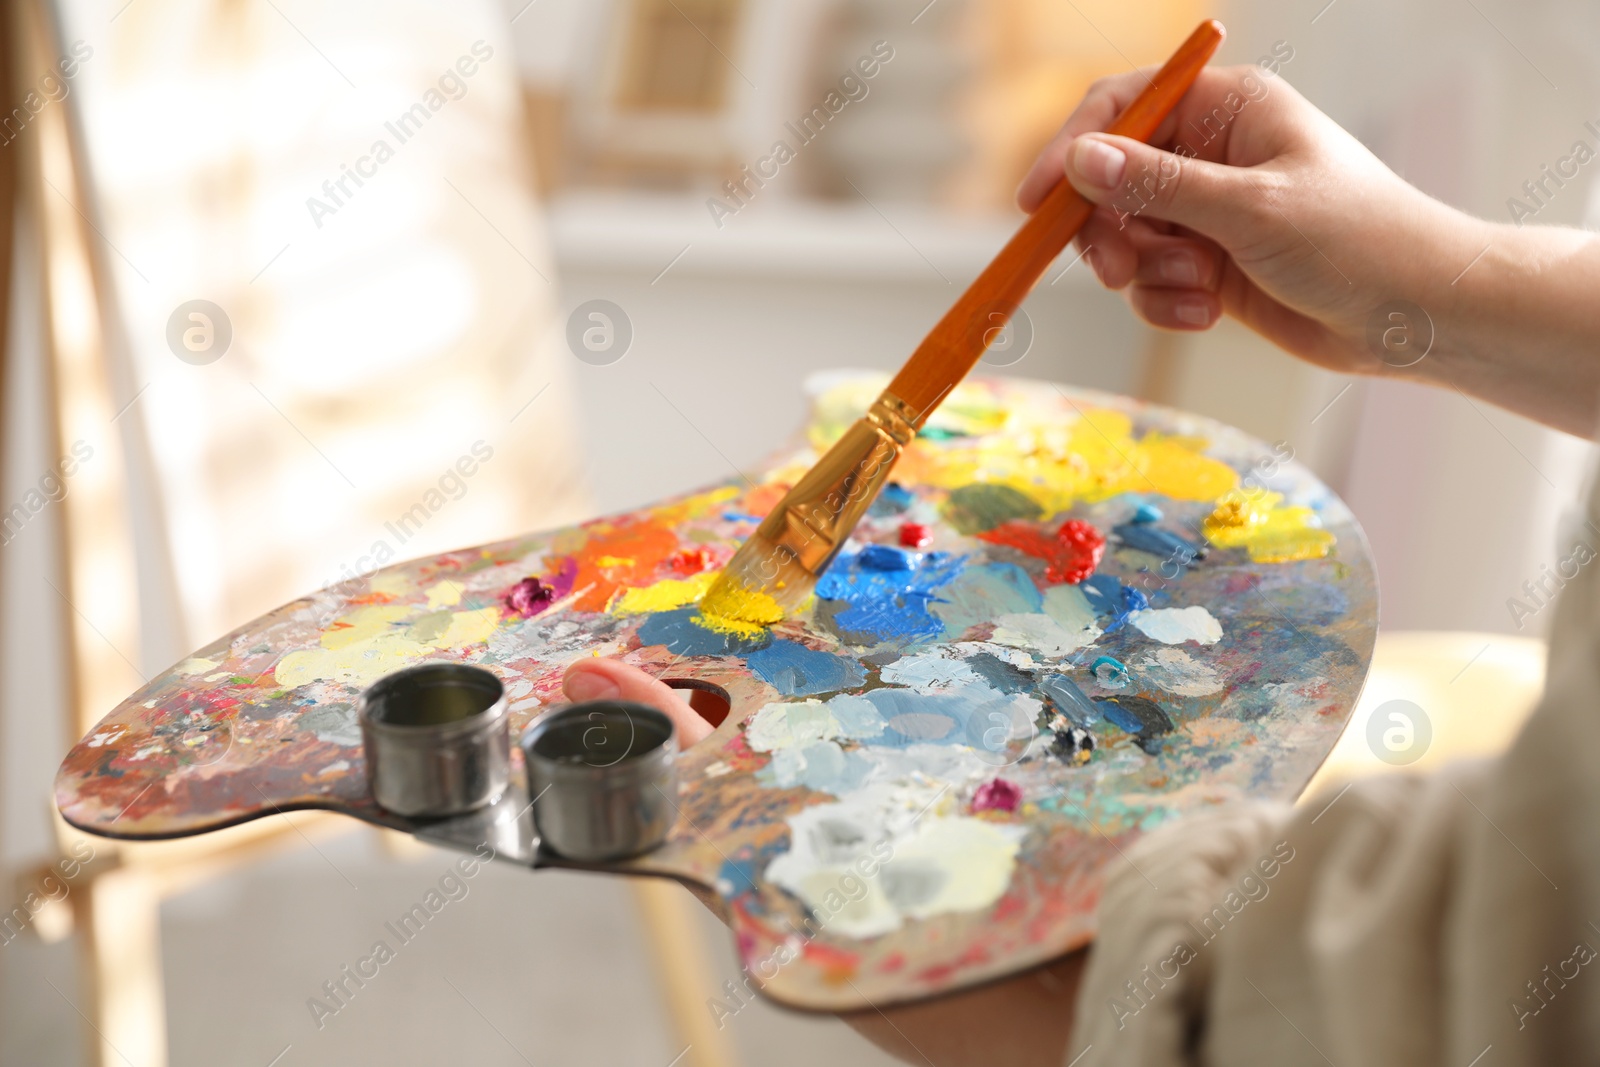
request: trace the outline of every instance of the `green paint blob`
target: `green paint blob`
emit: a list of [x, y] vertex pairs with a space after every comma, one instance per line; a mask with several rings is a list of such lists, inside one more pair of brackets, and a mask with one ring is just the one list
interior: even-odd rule
[[1002, 484], [979, 483], [961, 487], [951, 493], [943, 509], [944, 516], [958, 532], [966, 536], [973, 536], [990, 531], [1005, 522], [1013, 520], [1036, 521], [1043, 517], [1043, 507], [1025, 494], [1010, 486]]

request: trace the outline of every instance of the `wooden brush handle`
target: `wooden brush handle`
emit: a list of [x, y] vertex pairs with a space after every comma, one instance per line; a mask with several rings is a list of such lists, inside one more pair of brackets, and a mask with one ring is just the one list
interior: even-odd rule
[[[1086, 223], [1094, 208], [1064, 177], [933, 329], [887, 388], [917, 415], [913, 425], [920, 427], [947, 392], [971, 370], [987, 347], [994, 332], [990, 325], [1008, 320], [1050, 264]], [[1147, 141], [1193, 83], [1223, 40], [1225, 28], [1215, 20], [1206, 20], [1189, 36], [1141, 93], [1105, 132]]]

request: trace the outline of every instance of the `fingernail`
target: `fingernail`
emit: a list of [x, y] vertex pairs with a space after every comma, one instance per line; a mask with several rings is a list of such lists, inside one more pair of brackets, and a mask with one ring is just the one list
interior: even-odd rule
[[1071, 156], [1072, 168], [1084, 182], [1099, 189], [1110, 190], [1121, 182], [1126, 164], [1126, 156], [1121, 150], [1089, 137], [1080, 137], [1075, 143]]
[[617, 684], [604, 675], [589, 671], [569, 673], [565, 678], [563, 687], [567, 697], [575, 702], [610, 699], [615, 699], [621, 695], [621, 691]]
[[1165, 281], [1179, 285], [1195, 286], [1199, 284], [1199, 269], [1197, 261], [1191, 253], [1182, 251], [1171, 251], [1162, 256], [1159, 268], [1161, 276]]
[[1210, 324], [1211, 314], [1209, 303], [1204, 297], [1185, 297], [1176, 301], [1174, 307], [1174, 314], [1178, 321], [1186, 324], [1203, 326]]

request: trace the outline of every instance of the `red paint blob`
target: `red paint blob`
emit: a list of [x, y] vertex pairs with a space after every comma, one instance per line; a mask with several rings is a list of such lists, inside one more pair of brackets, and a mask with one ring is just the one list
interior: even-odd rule
[[670, 558], [670, 566], [675, 573], [684, 576], [688, 576], [706, 571], [712, 568], [713, 562], [709, 553], [703, 548], [690, 548], [679, 551]]
[[1070, 519], [1061, 526], [1054, 539], [1029, 523], [1013, 520], [1002, 524], [994, 529], [978, 535], [980, 539], [1013, 548], [1027, 555], [1046, 561], [1046, 577], [1052, 583], [1078, 583], [1091, 576], [1103, 557], [1106, 543], [1104, 535], [1092, 524], [1084, 520]]
[[971, 807], [973, 812], [996, 810], [1010, 813], [1016, 810], [1022, 798], [1022, 790], [1020, 786], [1005, 780], [997, 778], [981, 785], [975, 793]]
[[932, 543], [933, 537], [931, 529], [925, 524], [906, 522], [899, 529], [899, 543], [904, 547], [916, 549], [923, 549]]

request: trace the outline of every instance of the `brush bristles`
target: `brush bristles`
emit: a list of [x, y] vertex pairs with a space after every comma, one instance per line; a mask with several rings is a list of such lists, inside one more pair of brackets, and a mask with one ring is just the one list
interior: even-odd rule
[[702, 613], [740, 622], [769, 625], [800, 606], [874, 500], [915, 429], [903, 401], [886, 391], [876, 399], [867, 414], [849, 428], [790, 490], [741, 547], [701, 601]]
[[770, 598], [784, 616], [794, 612], [811, 592], [818, 577], [801, 564], [793, 550], [758, 533], [744, 543], [714, 581], [701, 601], [702, 610], [710, 613], [738, 617], [741, 610], [748, 612], [752, 599]]

